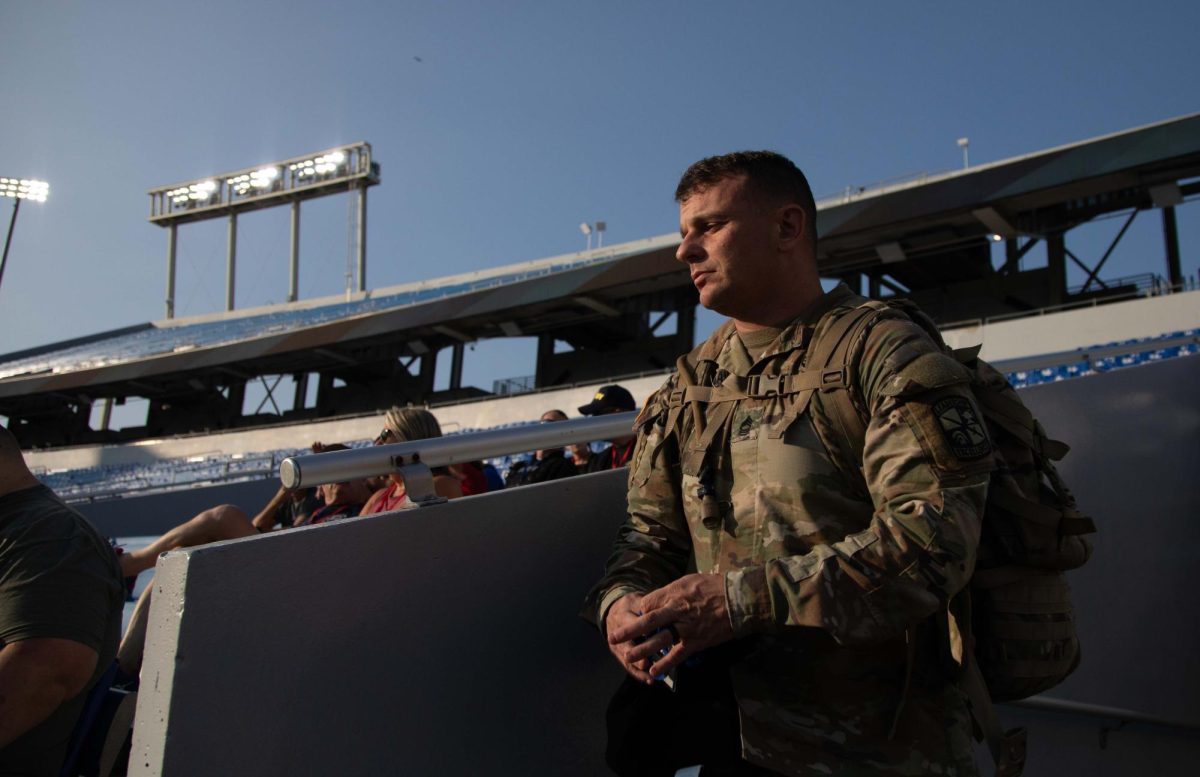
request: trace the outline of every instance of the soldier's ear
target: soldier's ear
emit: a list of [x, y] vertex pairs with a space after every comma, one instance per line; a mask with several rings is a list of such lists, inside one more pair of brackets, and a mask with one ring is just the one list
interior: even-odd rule
[[799, 205], [789, 204], [779, 209], [777, 219], [780, 247], [786, 249], [792, 249], [797, 242], [804, 239], [805, 232], [808, 227], [806, 215], [803, 209]]

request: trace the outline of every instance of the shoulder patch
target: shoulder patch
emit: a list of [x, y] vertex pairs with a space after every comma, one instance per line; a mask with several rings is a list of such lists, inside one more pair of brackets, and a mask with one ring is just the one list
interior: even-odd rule
[[970, 460], [981, 457], [989, 453], [992, 447], [980, 416], [972, 402], [964, 396], [952, 395], [937, 400], [931, 405], [931, 409], [950, 449], [957, 458]]

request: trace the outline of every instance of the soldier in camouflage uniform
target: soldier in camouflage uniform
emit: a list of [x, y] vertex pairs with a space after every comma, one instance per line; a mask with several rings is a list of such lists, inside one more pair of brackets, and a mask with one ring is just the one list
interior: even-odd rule
[[[787, 159], [769, 152], [745, 152], [702, 160], [688, 169], [678, 187], [682, 240], [676, 257], [687, 265], [703, 305], [732, 318], [680, 363], [681, 367], [647, 402], [637, 421], [638, 440], [629, 475], [628, 514], [602, 579], [589, 595], [589, 610], [606, 634], [610, 650], [633, 679], [657, 689], [656, 679], [673, 674], [682, 692], [695, 656], [727, 673], [740, 729], [738, 754], [706, 753], [705, 775], [718, 762], [727, 774], [849, 775], [974, 775], [968, 712], [951, 675], [953, 622], [946, 607], [972, 573], [991, 461], [989, 444], [967, 384], [968, 375], [912, 321], [893, 311], [880, 312], [855, 344], [843, 382], [867, 422], [859, 472], [836, 466], [837, 423], [820, 390], [795, 390], [777, 377], [801, 374], [809, 351], [859, 299], [843, 286], [825, 294], [820, 285], [815, 262], [815, 205], [804, 175]], [[665, 743], [672, 721], [660, 721]]]

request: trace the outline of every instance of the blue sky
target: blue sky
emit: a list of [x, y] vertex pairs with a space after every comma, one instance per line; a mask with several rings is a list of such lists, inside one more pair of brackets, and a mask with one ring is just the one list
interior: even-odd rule
[[[100, 3], [0, 0], [0, 175], [44, 178], [52, 184], [48, 202], [22, 206], [0, 294], [0, 354], [164, 316], [166, 231], [148, 223], [148, 189], [360, 140], [371, 142], [384, 182], [370, 191], [368, 286], [380, 287], [583, 249], [580, 221], [607, 220], [606, 245], [671, 232], [678, 222], [671, 194], [681, 170], [700, 156], [741, 148], [771, 148], [791, 156], [807, 171], [818, 195], [886, 179], [961, 166], [957, 137], [968, 136], [972, 163], [983, 163], [1200, 111], [1200, 69], [1193, 49], [1200, 5], [1174, 2], [662, 2], [312, 2]], [[237, 307], [283, 301], [288, 283], [287, 209], [245, 215], [239, 221]], [[344, 196], [304, 204], [300, 296], [311, 299], [344, 290], [350, 204]], [[208, 313], [224, 307], [225, 223], [214, 221], [180, 228], [177, 315]], [[1161, 221], [1143, 213], [1105, 269], [1108, 277], [1149, 270], [1163, 274]], [[1179, 209], [1184, 271], [1197, 273], [1200, 218], [1189, 203]], [[1068, 245], [1091, 262], [1100, 256], [1121, 223], [1110, 219]]]

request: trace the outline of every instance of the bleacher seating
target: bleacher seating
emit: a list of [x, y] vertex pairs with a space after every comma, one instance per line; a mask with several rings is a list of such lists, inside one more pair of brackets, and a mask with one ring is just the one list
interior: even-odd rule
[[[1200, 346], [1195, 342], [1183, 345], [1174, 345], [1164, 348], [1153, 348], [1154, 342], [1185, 337], [1197, 337], [1200, 329], [1168, 333], [1155, 338], [1142, 338], [1104, 344], [1098, 347], [1125, 346], [1131, 349], [1122, 355], [1102, 357], [1093, 361], [1085, 359], [1036, 370], [1007, 373], [1010, 383], [1018, 389], [1034, 385], [1090, 375], [1111, 370], [1200, 352]], [[1137, 346], [1148, 346], [1143, 349]]]

